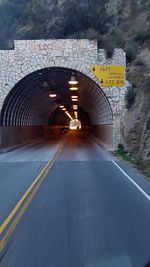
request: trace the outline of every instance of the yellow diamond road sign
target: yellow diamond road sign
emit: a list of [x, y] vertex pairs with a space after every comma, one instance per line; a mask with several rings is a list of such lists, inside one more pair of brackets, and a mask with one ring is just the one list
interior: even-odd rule
[[100, 82], [100, 85], [103, 86], [111, 87], [112, 86], [124, 86], [125, 82], [125, 68], [124, 66], [110, 65], [106, 66], [98, 65], [92, 65], [91, 64], [90, 69], [96, 77]]

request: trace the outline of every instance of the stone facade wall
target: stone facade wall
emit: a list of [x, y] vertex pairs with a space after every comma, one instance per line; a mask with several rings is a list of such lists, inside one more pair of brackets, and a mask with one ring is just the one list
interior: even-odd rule
[[[126, 57], [124, 51], [121, 49], [115, 49], [113, 57], [110, 59], [106, 59], [105, 49], [98, 49], [97, 42], [96, 40], [73, 40], [19, 40], [14, 42], [14, 50], [4, 51], [0, 50], [0, 111], [1, 109], [5, 98], [16, 83], [18, 82], [27, 75], [37, 70], [49, 67], [64, 67], [73, 69], [81, 72], [89, 77], [99, 84], [98, 80], [94, 76], [89, 69], [89, 66], [93, 64], [106, 65], [122, 65], [126, 66]], [[112, 87], [108, 88], [104, 87], [101, 87], [106, 95], [110, 103], [113, 112], [114, 128], [113, 134], [114, 136], [114, 147], [119, 143], [120, 137], [120, 124], [121, 118], [125, 112], [125, 107], [124, 98], [126, 90], [126, 86], [122, 87]]]

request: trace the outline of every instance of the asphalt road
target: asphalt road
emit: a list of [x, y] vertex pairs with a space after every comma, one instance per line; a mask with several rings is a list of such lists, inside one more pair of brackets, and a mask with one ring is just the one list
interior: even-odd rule
[[[149, 196], [150, 184], [141, 177], [136, 175], [129, 167], [125, 167], [101, 148], [88, 136], [78, 136], [74, 135], [68, 137], [66, 142], [39, 188], [36, 194], [7, 241], [1, 252], [1, 257], [0, 266], [3, 267], [146, 267], [150, 259], [150, 200], [146, 197]], [[5, 154], [0, 155], [0, 222], [1, 225], [13, 208], [47, 162], [57, 150], [61, 140], [53, 140], [46, 142], [42, 142], [21, 148]], [[17, 215], [16, 213], [4, 231], [1, 235], [1, 241], [9, 230]], [[114, 160], [133, 180], [133, 182], [114, 164]], [[139, 183], [140, 187], [136, 187]], [[143, 193], [140, 189], [144, 189]]]

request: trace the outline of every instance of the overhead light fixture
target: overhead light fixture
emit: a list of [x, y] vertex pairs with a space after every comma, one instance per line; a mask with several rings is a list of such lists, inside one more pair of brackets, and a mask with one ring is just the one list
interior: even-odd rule
[[78, 83], [78, 82], [75, 77], [74, 72], [73, 74], [72, 72], [71, 79], [68, 83], [71, 85], [77, 85]]
[[66, 108], [62, 108], [63, 111], [66, 111]]
[[72, 99], [77, 99], [79, 97], [77, 96], [71, 96]]
[[58, 106], [62, 109], [63, 107], [64, 109], [64, 105], [63, 105]]
[[54, 94], [49, 94], [49, 95], [50, 98], [54, 98], [58, 95]]
[[78, 101], [78, 99], [76, 98], [74, 98], [76, 99], [72, 98], [72, 101]]
[[73, 105], [73, 109], [76, 110], [78, 109], [78, 105]]
[[78, 90], [78, 87], [70, 87], [69, 89], [72, 91], [74, 91]]
[[75, 118], [76, 120], [78, 117], [78, 112], [76, 111], [74, 112]]

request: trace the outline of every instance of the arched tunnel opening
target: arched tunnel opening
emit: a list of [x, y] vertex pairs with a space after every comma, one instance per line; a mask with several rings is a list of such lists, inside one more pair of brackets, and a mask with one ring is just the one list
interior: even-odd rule
[[[96, 82], [83, 73], [73, 69], [58, 67], [52, 67], [38, 70], [28, 75], [22, 79], [14, 86], [5, 99], [1, 113], [1, 125], [4, 129], [3, 134], [5, 137], [2, 142], [12, 145], [18, 144], [28, 140], [44, 136], [46, 137], [59, 131], [61, 127], [69, 125], [70, 121], [75, 118], [80, 120], [82, 125], [82, 129], [88, 129], [90, 133], [92, 133], [99, 138], [102, 142], [112, 146], [113, 116], [112, 110], [109, 102], [104, 92]], [[76, 86], [79, 90], [72, 90], [72, 86], [68, 83], [73, 75], [78, 83]], [[74, 96], [77, 99], [73, 99]]]

